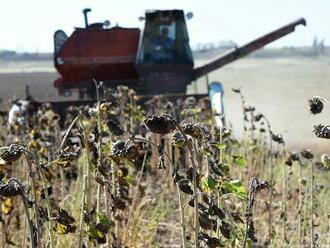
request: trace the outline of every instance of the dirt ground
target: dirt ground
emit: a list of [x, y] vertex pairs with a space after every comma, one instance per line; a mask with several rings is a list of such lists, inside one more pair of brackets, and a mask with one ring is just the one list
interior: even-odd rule
[[[219, 81], [224, 84], [225, 92], [225, 110], [227, 115], [227, 119], [232, 123], [236, 133], [242, 133], [242, 127], [240, 103], [238, 95], [232, 92], [231, 88], [242, 87], [247, 103], [256, 107], [256, 109], [267, 116], [275, 133], [282, 133], [289, 148], [298, 150], [309, 147], [314, 150], [320, 152], [330, 152], [330, 141], [316, 138], [312, 131], [315, 124], [330, 124], [330, 104], [326, 104], [322, 114], [314, 116], [310, 114], [307, 108], [307, 99], [313, 96], [321, 96], [330, 100], [330, 58], [278, 58], [256, 59], [246, 58], [225, 66], [220, 70], [212, 73], [208, 76], [210, 81]], [[202, 88], [205, 89], [205, 78], [196, 83], [200, 85], [198, 89]], [[191, 92], [196, 88], [193, 84], [190, 88]]]
[[[242, 134], [242, 118], [239, 97], [231, 91], [231, 87], [242, 87], [248, 104], [254, 106], [270, 119], [274, 133], [282, 133], [290, 149], [298, 150], [309, 147], [318, 152], [330, 152], [330, 141], [317, 139], [312, 133], [313, 125], [330, 123], [330, 105], [326, 104], [324, 111], [321, 115], [313, 116], [307, 111], [307, 99], [316, 94], [330, 100], [330, 58], [244, 58], [221, 69], [209, 75], [210, 82], [219, 81], [223, 83], [225, 88], [225, 108], [227, 119], [233, 126], [236, 135]], [[59, 101], [67, 98], [57, 96], [57, 92], [53, 87], [53, 81], [57, 76], [51, 61], [7, 63], [3, 60], [0, 64], [0, 96], [3, 100], [4, 105], [12, 96], [25, 97], [25, 85], [29, 85], [30, 93], [37, 99], [43, 101]], [[206, 91], [205, 79], [201, 79], [188, 87], [189, 93]], [[205, 61], [198, 61], [199, 65]]]
[[37, 99], [41, 101], [53, 101], [67, 99], [63, 97], [59, 97], [56, 90], [53, 86], [53, 82], [58, 76], [56, 72], [53, 67], [52, 61], [33, 61], [25, 62], [27, 61], [12, 62], [0, 61], [0, 84], [1, 88], [0, 93], [0, 97], [5, 104], [14, 97], [21, 98], [25, 98], [25, 86], [28, 85], [30, 94]]

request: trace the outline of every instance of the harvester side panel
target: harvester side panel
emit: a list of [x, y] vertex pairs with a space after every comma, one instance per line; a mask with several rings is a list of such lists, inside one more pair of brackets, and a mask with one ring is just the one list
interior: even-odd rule
[[124, 28], [116, 27], [111, 29], [92, 30], [90, 29], [78, 29], [74, 31], [61, 48], [55, 58], [55, 66], [62, 78], [56, 82], [58, 87], [62, 86], [63, 87], [75, 85], [79, 88], [79, 83], [83, 82], [87, 82], [94, 78], [98, 80], [106, 81], [121, 80], [129, 79], [130, 80], [139, 78], [135, 69], [135, 63], [139, 40], [140, 30], [136, 28]]

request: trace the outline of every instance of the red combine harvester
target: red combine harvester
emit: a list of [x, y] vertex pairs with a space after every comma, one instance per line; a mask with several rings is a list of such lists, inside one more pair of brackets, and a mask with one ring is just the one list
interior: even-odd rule
[[186, 21], [193, 16], [189, 12], [186, 16], [182, 10], [160, 10], [146, 11], [145, 16], [139, 19], [145, 21], [145, 26], [143, 31], [137, 28], [125, 28], [117, 26], [109, 28], [109, 22], [89, 24], [87, 16], [90, 9], [84, 9], [85, 28], [77, 28], [69, 37], [61, 30], [56, 31], [54, 35], [54, 59], [55, 67], [61, 76], [54, 83], [61, 95], [65, 94], [73, 90], [78, 90], [80, 98], [87, 96], [95, 98], [93, 79], [104, 82], [107, 87], [115, 87], [121, 84], [134, 88], [139, 95], [171, 94], [185, 94], [187, 85], [199, 78], [266, 45], [294, 31], [299, 24], [306, 25], [306, 21], [302, 18], [263, 36], [241, 47], [232, 50], [202, 66], [195, 68], [187, 30]]

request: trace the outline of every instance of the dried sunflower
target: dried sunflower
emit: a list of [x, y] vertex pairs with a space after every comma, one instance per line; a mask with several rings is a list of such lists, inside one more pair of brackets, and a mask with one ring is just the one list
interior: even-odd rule
[[[207, 206], [206, 208], [203, 204], [199, 203], [198, 204], [198, 209], [203, 212], [206, 212], [207, 210]], [[191, 200], [189, 200], [188, 204], [190, 205], [188, 206], [194, 207], [195, 206], [194, 202], [194, 198], [192, 196]]]
[[328, 154], [323, 154], [321, 157], [321, 161], [324, 167], [326, 168], [330, 168], [330, 155]]
[[200, 212], [198, 218], [199, 225], [205, 230], [216, 230], [217, 222], [216, 220], [212, 219], [209, 218], [207, 213], [203, 212]]
[[315, 115], [321, 113], [324, 107], [324, 106], [323, 102], [327, 100], [323, 98], [318, 96], [314, 96], [310, 99], [308, 99], [308, 105], [310, 113]]
[[277, 134], [271, 133], [272, 137], [272, 140], [277, 143], [280, 144], [284, 144], [283, 136], [281, 134]]
[[189, 135], [192, 137], [196, 139], [209, 138], [210, 134], [208, 128], [205, 126], [198, 123], [197, 124], [189, 123], [184, 123], [182, 127], [185, 134]]
[[56, 159], [56, 163], [60, 166], [65, 168], [70, 166], [73, 161], [77, 160], [80, 154], [80, 148], [76, 146], [67, 146], [67, 147], [60, 151]]
[[231, 234], [230, 232], [230, 228], [228, 224], [227, 222], [226, 224], [226, 222], [222, 220], [221, 222], [220, 229], [221, 234], [227, 239], [230, 239]]
[[263, 118], [263, 114], [259, 113], [255, 115], [254, 116], [254, 121], [258, 122]]
[[290, 157], [292, 161], [299, 161], [300, 160], [299, 155], [297, 152], [292, 152], [291, 154], [290, 152]]
[[75, 232], [77, 227], [75, 225], [71, 224], [66, 225], [59, 223], [57, 223], [56, 228], [57, 233], [61, 235], [67, 234], [69, 233], [73, 233]]
[[244, 109], [245, 112], [251, 112], [255, 111], [255, 107], [253, 106], [245, 106]]
[[239, 88], [232, 88], [232, 91], [235, 93], [241, 93], [241, 89]]
[[21, 157], [22, 153], [21, 149], [17, 146], [15, 146], [11, 145], [1, 153], [0, 158], [4, 163], [5, 164], [11, 164], [11, 163], [16, 161]]
[[200, 235], [199, 233], [199, 239], [204, 242], [207, 246], [207, 247], [212, 248], [221, 247], [221, 243], [219, 239], [215, 237], [211, 237], [205, 233], [201, 233]]
[[185, 193], [188, 194], [192, 195], [193, 193], [193, 191], [190, 185], [189, 186], [189, 181], [185, 180], [181, 180], [178, 184], [180, 190]]
[[102, 244], [106, 243], [106, 232], [107, 234], [110, 228], [113, 224], [111, 220], [105, 215], [101, 213], [98, 214], [99, 220], [101, 222], [97, 223], [96, 224], [94, 220], [93, 223], [88, 223], [87, 227], [86, 228], [86, 233], [89, 240], [96, 240], [98, 244]]
[[56, 218], [57, 221], [62, 224], [65, 225], [71, 224], [75, 222], [75, 219], [71, 216], [70, 216], [66, 210], [59, 208], [58, 211]]
[[287, 156], [284, 163], [289, 166], [292, 166], [292, 160], [290, 155], [288, 156]]
[[119, 162], [120, 159], [124, 159], [133, 160], [138, 158], [139, 156], [139, 152], [138, 145], [133, 144], [129, 144], [126, 142], [122, 141], [118, 141], [113, 145], [112, 150], [111, 158], [112, 158], [118, 162]]
[[210, 216], [217, 216], [219, 219], [224, 220], [226, 216], [225, 217], [225, 212], [218, 207], [212, 200], [209, 206], [208, 211], [208, 212]]
[[253, 178], [256, 180], [250, 180], [253, 182], [251, 186], [249, 187], [251, 187], [251, 191], [255, 192], [260, 191], [264, 189], [269, 189], [269, 183], [266, 181], [259, 180], [258, 178]]
[[144, 121], [145, 125], [148, 127], [151, 132], [161, 134], [167, 134], [173, 131], [176, 127], [176, 123], [170, 116], [166, 115], [160, 115], [162, 116], [157, 115], [155, 116], [148, 116]]
[[320, 124], [316, 126], [314, 126], [314, 130], [313, 131], [317, 137], [321, 138], [330, 139], [330, 127], [329, 125], [327, 126]]
[[111, 195], [112, 203], [112, 209], [114, 210], [118, 209], [116, 210], [125, 210], [127, 206], [126, 205], [125, 201], [119, 196]]
[[174, 146], [179, 147], [181, 148], [185, 146], [186, 142], [181, 132], [176, 132], [178, 131], [174, 132], [171, 138], [171, 142]]
[[216, 140], [219, 140], [220, 137], [222, 141], [224, 141], [231, 137], [232, 131], [230, 129], [223, 127], [225, 128], [218, 129], [220, 128], [214, 128], [213, 131], [213, 135], [215, 136]]
[[307, 180], [304, 178], [299, 178], [298, 180], [299, 184], [304, 185], [308, 184], [307, 183]]
[[304, 159], [309, 159], [309, 160], [313, 158], [314, 156], [310, 149], [303, 149], [301, 152], [302, 157], [306, 158]]
[[111, 114], [110, 113], [107, 117], [107, 125], [111, 133], [115, 135], [116, 136], [120, 136], [124, 134], [124, 132], [117, 117], [115, 115]]
[[187, 123], [183, 124], [183, 129], [184, 133], [193, 137], [197, 139], [202, 138], [201, 130], [195, 125], [192, 123]]
[[56, 218], [57, 223], [56, 228], [57, 233], [61, 235], [69, 233], [74, 233], [77, 227], [73, 224], [75, 221], [75, 219], [71, 216], [70, 216], [66, 210], [60, 208], [58, 211]]
[[24, 189], [18, 183], [14, 181], [9, 181], [8, 183], [0, 182], [0, 195], [6, 197], [11, 197], [23, 194], [24, 193]]

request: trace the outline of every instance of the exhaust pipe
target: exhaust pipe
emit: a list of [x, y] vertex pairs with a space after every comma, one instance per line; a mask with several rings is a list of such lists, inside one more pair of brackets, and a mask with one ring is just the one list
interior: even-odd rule
[[87, 29], [89, 24], [88, 23], [88, 15], [87, 17], [88, 12], [91, 12], [91, 9], [90, 8], [87, 8], [83, 9], [83, 10], [85, 25], [85, 26]]

